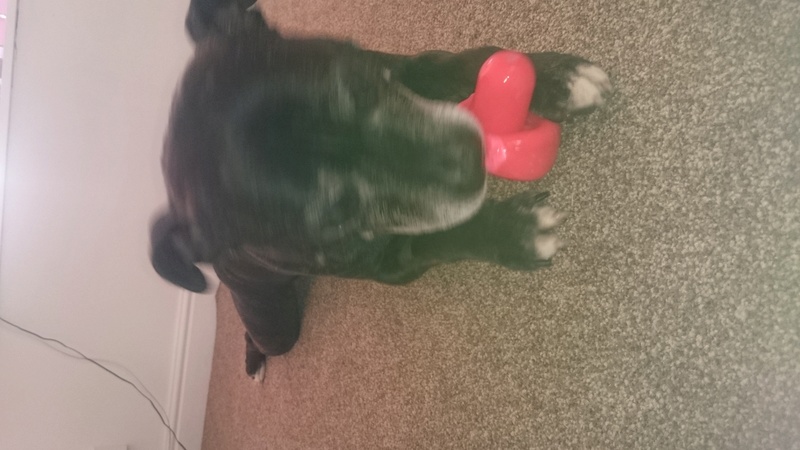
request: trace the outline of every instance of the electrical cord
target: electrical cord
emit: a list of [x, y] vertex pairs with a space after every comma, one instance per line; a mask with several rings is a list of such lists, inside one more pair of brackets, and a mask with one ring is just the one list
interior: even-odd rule
[[[118, 375], [120, 370], [125, 372], [130, 378], [135, 381], [137, 385], [146, 395], [150, 399], [155, 403], [159, 411], [166, 416], [167, 415], [166, 410], [152, 393], [140, 379], [130, 370], [121, 364], [114, 361], [98, 358], [93, 359], [109, 368], [114, 367], [114, 369]], [[57, 347], [55, 344], [47, 342], [46, 345], [52, 349], [67, 357], [82, 361], [84, 358], [78, 355]], [[171, 425], [168, 419], [167, 423]]]
[[153, 400], [142, 392], [142, 390], [131, 381], [119, 375], [94, 359], [90, 358], [78, 350], [56, 339], [46, 337], [22, 327], [0, 316], [0, 321], [22, 332], [39, 339], [39, 340], [50, 343], [55, 343], [75, 353], [79, 359], [82, 359], [91, 363], [123, 382], [131, 386], [145, 399], [149, 402], [151, 406], [158, 416], [162, 423], [169, 431], [174, 440], [183, 450], [187, 450], [186, 448], [178, 438], [173, 428], [167, 422], [161, 412], [156, 406]]

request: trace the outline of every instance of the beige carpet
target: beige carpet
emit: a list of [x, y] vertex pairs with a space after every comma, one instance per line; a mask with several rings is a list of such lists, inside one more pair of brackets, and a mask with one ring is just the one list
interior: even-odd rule
[[[567, 124], [558, 165], [537, 187], [554, 193], [550, 203], [573, 214], [561, 231], [570, 243], [550, 269], [528, 274], [472, 262], [438, 268], [405, 289], [360, 281], [321, 279], [312, 286], [301, 341], [290, 354], [271, 360], [264, 385], [253, 384], [244, 374], [242, 329], [226, 291], [220, 291], [218, 331], [203, 449], [347, 449], [402, 448], [426, 449], [685, 448], [775, 449], [800, 448], [800, 78], [800, 2], [793, 0], [555, 1], [321, 0], [268, 0], [264, 5], [271, 22], [293, 33], [334, 35], [351, 38], [367, 48], [408, 53], [430, 48], [459, 49], [488, 43], [523, 50], [554, 50], [581, 54], [607, 67], [619, 91], [608, 110]], [[501, 197], [528, 186], [494, 181], [491, 194]]]

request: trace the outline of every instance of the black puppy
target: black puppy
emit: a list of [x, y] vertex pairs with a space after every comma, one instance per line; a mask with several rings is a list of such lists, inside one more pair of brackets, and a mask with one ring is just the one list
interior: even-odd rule
[[[261, 378], [266, 356], [287, 353], [299, 337], [301, 319], [295, 282], [302, 276], [323, 275], [371, 279], [386, 283], [407, 283], [436, 264], [465, 259], [485, 260], [521, 271], [546, 266], [561, 244], [552, 232], [562, 217], [552, 209], [540, 205], [546, 194], [525, 193], [504, 201], [487, 200], [481, 133], [473, 118], [455, 105], [473, 92], [479, 68], [498, 48], [479, 48], [460, 53], [428, 52], [413, 57], [370, 52], [348, 43], [325, 39], [285, 39], [268, 26], [247, 0], [193, 0], [186, 24], [197, 48], [175, 99], [164, 150], [163, 163], [170, 208], [152, 227], [152, 262], [157, 272], [167, 280], [192, 291], [204, 291], [207, 283], [195, 263], [209, 262], [230, 290], [247, 331], [247, 374]], [[596, 108], [611, 90], [608, 78], [600, 68], [579, 57], [552, 53], [531, 53], [538, 77], [531, 109], [553, 121]]]

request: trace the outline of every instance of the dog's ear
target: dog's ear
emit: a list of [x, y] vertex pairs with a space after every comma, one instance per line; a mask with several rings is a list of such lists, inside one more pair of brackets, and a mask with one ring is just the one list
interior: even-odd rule
[[192, 0], [188, 12], [185, 23], [187, 31], [194, 42], [198, 43], [214, 35], [225, 35], [255, 27], [266, 27], [257, 4], [255, 0]]
[[196, 259], [191, 246], [191, 241], [187, 226], [177, 221], [175, 217], [170, 214], [165, 214], [158, 218], [151, 227], [151, 262], [153, 267], [162, 278], [176, 285], [193, 292], [204, 292], [207, 287], [206, 279], [198, 267], [194, 265]]

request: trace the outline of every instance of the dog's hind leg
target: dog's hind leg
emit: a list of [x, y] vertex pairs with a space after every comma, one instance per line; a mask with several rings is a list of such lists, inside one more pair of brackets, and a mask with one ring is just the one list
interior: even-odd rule
[[216, 268], [221, 280], [230, 288], [235, 306], [246, 330], [246, 373], [257, 381], [263, 381], [266, 359], [270, 356], [276, 356], [289, 352], [299, 338], [301, 323], [301, 301], [297, 283], [297, 276], [279, 274], [251, 266], [236, 265]]

